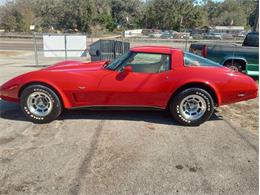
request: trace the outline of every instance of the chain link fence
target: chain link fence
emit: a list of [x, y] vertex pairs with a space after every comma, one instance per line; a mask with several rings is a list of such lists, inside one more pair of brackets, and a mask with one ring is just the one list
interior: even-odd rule
[[[50, 62], [54, 63], [57, 61], [66, 60], [70, 59], [71, 60], [92, 61], [105, 60], [112, 60], [116, 58], [130, 49], [130, 43], [123, 41], [123, 39], [119, 37], [107, 39], [92, 38], [85, 34], [38, 34], [34, 33], [32, 38], [33, 46], [34, 53], [35, 65], [39, 65], [43, 64], [47, 62], [46, 64], [50, 64]], [[78, 36], [85, 37], [84, 41], [84, 45], [82, 45], [81, 40], [75, 40], [73, 45], [69, 44], [68, 37]], [[50, 39], [47, 44], [46, 38], [53, 36], [57, 38], [55, 39]], [[83, 46], [79, 49], [73, 48], [79, 44]], [[72, 52], [81, 54], [79, 55], [68, 55], [72, 53]], [[51, 42], [58, 40], [57, 43], [56, 44]], [[61, 39], [58, 41], [60, 35]], [[56, 47], [58, 49], [52, 49]], [[48, 46], [51, 45], [51, 47]]]
[[[4, 36], [0, 35], [1, 41], [0, 50], [8, 50], [23, 51], [25, 55], [17, 57], [17, 62], [13, 57], [14, 63], [41, 66], [48, 66], [60, 61], [69, 59], [74, 60], [86, 61], [107, 60], [112, 60], [130, 49], [131, 47], [151, 45], [158, 46], [168, 46], [185, 50], [189, 50], [190, 44], [194, 42], [209, 42], [237, 44], [241, 44], [243, 39], [238, 39], [236, 38], [229, 40], [200, 39], [187, 37], [188, 38], [171, 38], [153, 37], [145, 36], [125, 37], [121, 35], [115, 35], [104, 38], [98, 37], [94, 38], [87, 34], [46, 34], [34, 33], [31, 35], [26, 35], [18, 36], [13, 34], [3, 38]], [[56, 49], [44, 47], [44, 36], [58, 36], [62, 37], [62, 47], [57, 47]], [[72, 41], [74, 45], [81, 44], [82, 46], [80, 49], [71, 47], [70, 42], [66, 39], [73, 36], [81, 36], [85, 37], [84, 42], [84, 47], [81, 41]], [[82, 54], [77, 56], [69, 55], [74, 52]], [[57, 53], [60, 55], [47, 55], [45, 54]], [[10, 43], [6, 45], [5, 41]], [[54, 47], [55, 43], [53, 43]]]

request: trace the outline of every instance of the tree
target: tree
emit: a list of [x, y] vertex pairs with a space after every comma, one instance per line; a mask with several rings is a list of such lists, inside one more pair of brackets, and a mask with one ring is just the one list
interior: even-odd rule
[[251, 12], [248, 18], [248, 22], [253, 31], [260, 30], [256, 28], [258, 28], [259, 20], [259, 1], [257, 1], [256, 7], [252, 13]]
[[221, 25], [236, 25], [249, 27], [248, 23], [252, 24], [256, 18], [254, 12], [256, 5], [256, 0], [226, 0], [222, 1], [208, 0], [13, 0], [0, 7], [0, 26], [8, 31], [29, 31], [29, 25], [33, 24], [48, 32], [51, 29], [66, 31], [78, 31], [82, 32], [101, 31], [113, 31], [118, 25], [125, 29], [138, 28], [154, 28], [180, 30], [208, 25], [210, 26]]
[[16, 10], [16, 14], [17, 28], [22, 32], [26, 32], [30, 31], [29, 27], [34, 23], [35, 17], [32, 6], [31, 5], [31, 1], [29, 0], [19, 0], [16, 4], [17, 9]]
[[93, 22], [93, 26], [98, 26], [100, 27], [104, 30], [113, 31], [116, 27], [116, 23], [113, 19], [111, 14], [111, 10], [110, 1], [106, 0], [96, 0], [95, 2], [95, 6]]
[[34, 14], [30, 4], [28, 0], [19, 0], [21, 1], [13, 2], [9, 2], [2, 8], [1, 13], [1, 20], [0, 25], [4, 27], [7, 31], [12, 31], [12, 30], [20, 32], [24, 32], [29, 31], [29, 27], [32, 23], [34, 19]]
[[110, 7], [111, 5], [111, 14], [113, 19], [117, 25], [122, 26], [126, 28], [136, 28], [141, 27], [142, 22], [143, 10], [143, 5], [141, 1], [137, 0], [126, 0], [128, 1], [120, 0], [111, 0]]
[[16, 22], [16, 18], [13, 14], [13, 5], [10, 3], [7, 4], [3, 7], [1, 9], [1, 19], [0, 24], [2, 27], [3, 28], [7, 31], [11, 31], [16, 29], [17, 24]]
[[194, 4], [194, 1], [190, 0], [153, 0], [149, 2], [146, 14], [145, 16], [147, 21], [148, 28], [157, 28], [166, 29], [179, 30], [182, 28], [189, 28], [198, 26], [202, 24], [202, 10], [199, 6]]
[[230, 25], [245, 26], [245, 28], [248, 24], [248, 18], [250, 14], [254, 9], [255, 5], [255, 1], [253, 0], [226, 0], [222, 2], [215, 2], [211, 0], [205, 0], [204, 3], [203, 8], [206, 13], [208, 13], [208, 17], [209, 25], [213, 26], [216, 25]]
[[40, 19], [38, 22], [40, 26], [44, 29], [50, 29], [51, 27], [58, 28], [59, 28], [60, 12], [63, 11], [62, 4], [61, 6], [61, 1], [53, 0], [36, 0], [33, 4], [33, 8], [37, 18], [41, 18]]

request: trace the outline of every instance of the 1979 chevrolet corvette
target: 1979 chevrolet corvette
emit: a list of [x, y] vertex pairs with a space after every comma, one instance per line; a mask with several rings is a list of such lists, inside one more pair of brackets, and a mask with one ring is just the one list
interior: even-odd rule
[[129, 52], [122, 55], [112, 62], [104, 61], [95, 62], [65, 61], [56, 64], [47, 68], [27, 73], [12, 79], [7, 82], [0, 87], [0, 97], [4, 100], [8, 101], [19, 102], [21, 108], [26, 116], [32, 121], [36, 123], [44, 123], [49, 122], [57, 118], [64, 109], [103, 107], [145, 108], [160, 109], [169, 109], [174, 119], [183, 125], [196, 126], [210, 118], [214, 110], [214, 106], [218, 106], [246, 100], [256, 98], [258, 89], [255, 81], [251, 78], [241, 73], [235, 72], [214, 62], [204, 58], [175, 48], [159, 46], [133, 47]]

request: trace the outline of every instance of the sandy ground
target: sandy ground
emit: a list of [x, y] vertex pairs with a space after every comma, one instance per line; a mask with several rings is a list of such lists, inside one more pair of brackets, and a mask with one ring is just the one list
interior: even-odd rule
[[216, 109], [220, 112], [221, 116], [222, 115], [230, 120], [231, 122], [240, 127], [247, 130], [256, 135], [259, 135], [259, 96], [255, 99], [243, 102], [235, 103], [236, 104], [222, 106]]
[[4, 57], [2, 58], [7, 57], [12, 57], [20, 55], [23, 55], [25, 53], [21, 51], [0, 51], [0, 57]]

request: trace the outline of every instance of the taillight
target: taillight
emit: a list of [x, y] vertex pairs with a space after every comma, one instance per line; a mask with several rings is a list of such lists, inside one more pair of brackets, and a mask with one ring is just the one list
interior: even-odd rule
[[207, 55], [207, 46], [203, 46], [202, 50], [201, 51], [201, 55], [204, 57], [208, 56]]

